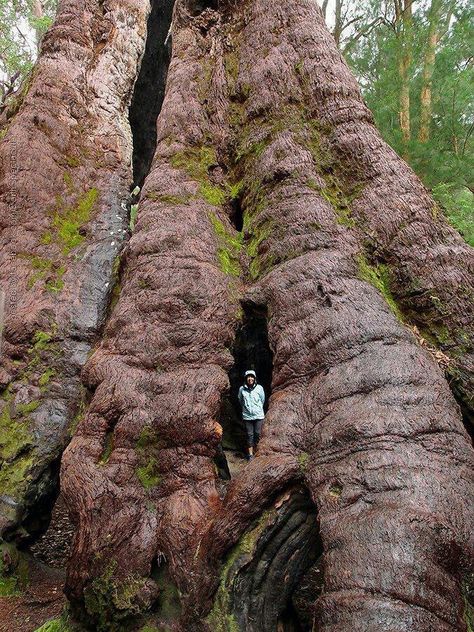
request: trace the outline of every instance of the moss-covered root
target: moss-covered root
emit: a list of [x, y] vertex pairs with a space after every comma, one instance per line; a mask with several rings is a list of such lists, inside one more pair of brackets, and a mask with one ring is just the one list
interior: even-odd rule
[[97, 632], [124, 632], [130, 629], [130, 622], [147, 613], [152, 605], [157, 601], [159, 594], [159, 587], [153, 580], [135, 575], [130, 575], [124, 578], [117, 577], [116, 570], [118, 565], [116, 560], [111, 560], [100, 575], [84, 588], [84, 602], [85, 610], [88, 616], [88, 623], [93, 623]]
[[255, 550], [259, 537], [272, 519], [273, 512], [264, 512], [256, 525], [253, 529], [242, 536], [229, 555], [221, 573], [220, 583], [214, 601], [213, 607], [206, 620], [213, 632], [244, 632], [240, 627], [232, 610], [232, 606], [230, 594], [230, 587], [240, 568], [250, 559]]
[[0, 545], [0, 596], [13, 596], [21, 594], [24, 591], [28, 584], [29, 571], [28, 564], [26, 557], [17, 550], [13, 544], [2, 542]]

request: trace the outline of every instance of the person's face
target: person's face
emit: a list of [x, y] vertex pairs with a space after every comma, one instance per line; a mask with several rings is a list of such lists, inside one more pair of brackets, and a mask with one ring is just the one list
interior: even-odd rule
[[255, 380], [256, 379], [252, 376], [247, 376], [246, 381], [247, 379], [247, 385], [252, 386], [254, 384]]

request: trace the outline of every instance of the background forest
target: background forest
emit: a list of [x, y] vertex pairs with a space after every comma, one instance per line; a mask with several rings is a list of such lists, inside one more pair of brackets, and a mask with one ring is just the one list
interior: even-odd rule
[[[431, 191], [448, 218], [470, 244], [474, 246], [474, 187], [473, 176], [474, 150], [474, 108], [472, 96], [474, 51], [474, 7], [466, 0], [320, 0], [321, 7], [341, 51], [358, 79], [367, 103], [385, 140], [404, 157]], [[20, 98], [22, 80], [28, 81], [28, 75], [37, 55], [42, 35], [53, 21], [57, 0], [0, 0], [0, 118], [13, 110]]]

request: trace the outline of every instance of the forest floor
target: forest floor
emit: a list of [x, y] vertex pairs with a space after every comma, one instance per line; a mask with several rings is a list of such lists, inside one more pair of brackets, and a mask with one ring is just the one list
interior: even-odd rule
[[66, 574], [65, 569], [73, 533], [73, 527], [69, 519], [68, 512], [60, 495], [52, 511], [52, 518], [48, 529], [24, 555], [28, 563], [28, 585], [22, 592], [16, 595], [0, 597], [0, 632], [33, 632], [47, 621], [60, 616], [66, 601], [63, 589]]
[[229, 450], [224, 450], [228, 465], [231, 476], [233, 478], [247, 465], [247, 461], [245, 459], [243, 455], [238, 452], [233, 451]]

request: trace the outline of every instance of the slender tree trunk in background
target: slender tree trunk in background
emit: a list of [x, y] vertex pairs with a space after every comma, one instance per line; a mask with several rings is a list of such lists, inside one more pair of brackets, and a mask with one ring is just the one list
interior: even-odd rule
[[327, 14], [328, 0], [324, 0], [321, 6], [321, 11], [322, 9], [323, 16], [326, 20], [327, 16]]
[[[473, 569], [473, 449], [444, 372], [408, 326], [415, 325], [448, 355], [456, 394], [466, 410], [472, 409], [474, 259], [472, 250], [436, 211], [435, 204], [411, 169], [383, 142], [314, 0], [249, 0], [245, 3], [177, 0], [172, 21], [173, 50], [164, 101], [157, 123], [157, 144], [150, 170], [146, 161], [135, 229], [122, 254], [116, 297], [103, 333], [98, 337], [96, 320], [85, 342], [98, 341], [81, 374], [90, 398], [61, 462], [61, 486], [76, 528], [66, 587], [75, 618], [100, 632], [153, 627], [178, 631], [291, 632], [297, 629], [325, 632], [466, 632], [462, 586]], [[38, 205], [38, 191], [6, 165], [7, 182], [20, 196], [16, 218], [2, 212], [7, 258], [21, 305], [7, 319], [8, 377], [17, 410], [43, 373], [25, 362], [30, 348], [43, 359], [41, 343], [83, 340], [64, 315], [81, 304], [85, 262], [80, 256], [66, 258], [77, 284], [64, 275], [66, 291], [49, 294], [40, 278], [27, 288], [28, 261], [6, 246], [17, 224], [38, 257], [60, 257], [55, 216], [43, 211], [65, 171], [48, 161], [45, 201]], [[104, 113], [124, 112], [132, 76], [138, 72], [140, 43], [132, 55], [125, 44], [96, 49], [87, 31], [80, 36], [91, 65], [81, 80], [63, 73], [65, 85], [51, 93], [48, 112], [60, 112], [68, 84], [99, 126], [86, 131], [86, 145], [92, 153]], [[250, 361], [267, 387], [269, 406], [256, 458], [225, 485], [218, 481], [214, 460], [223, 432], [228, 432], [231, 395]], [[125, 55], [125, 71], [113, 104], [93, 101], [103, 80], [118, 77], [108, 64], [91, 94], [87, 79], [101, 51]], [[161, 63], [152, 48], [156, 23], [167, 34], [172, 0], [155, 0], [148, 21], [149, 38], [141, 69]], [[12, 121], [1, 149], [30, 130], [39, 94]], [[78, 398], [77, 367], [59, 364], [50, 348], [56, 383]], [[116, 0], [112, 15], [136, 28], [145, 20], [140, 8]], [[68, 51], [61, 34], [77, 4], [63, 5], [49, 41]], [[134, 93], [133, 121], [140, 121], [154, 84], [146, 79]], [[115, 152], [106, 172], [129, 175], [130, 143], [121, 156]], [[100, 186], [105, 202], [115, 199], [114, 189], [102, 186], [102, 172], [85, 171], [80, 183]], [[40, 296], [46, 317], [58, 323], [47, 336], [35, 334], [43, 312], [35, 307]], [[127, 129], [115, 119], [108, 140]], [[89, 10], [100, 18], [101, 5], [90, 2]], [[22, 373], [14, 374], [16, 357], [23, 359]], [[14, 427], [27, 427], [18, 409]], [[38, 157], [45, 148], [40, 144], [29, 153]], [[45, 228], [55, 237], [45, 245]], [[48, 61], [46, 47], [37, 68]], [[67, 154], [63, 140], [57, 158]], [[97, 305], [102, 295], [86, 300]]]
[[[40, 0], [32, 0], [32, 12], [35, 18], [40, 19], [44, 16], [43, 6]], [[40, 44], [42, 33], [41, 28], [35, 28], [35, 34], [36, 46], [39, 53]]]
[[436, 57], [436, 49], [439, 39], [439, 33], [441, 14], [442, 0], [432, 0], [429, 13], [429, 24], [427, 42], [424, 57], [422, 76], [422, 84], [420, 98], [420, 124], [418, 136], [420, 142], [425, 143], [429, 140], [430, 134], [430, 128], [432, 113], [432, 79]]
[[333, 35], [337, 46], [340, 47], [340, 41], [343, 28], [343, 19], [342, 14], [343, 0], [335, 0], [335, 22], [333, 31]]
[[395, 4], [396, 25], [399, 43], [399, 67], [400, 95], [399, 99], [400, 105], [399, 118], [400, 126], [405, 147], [404, 154], [405, 159], [408, 155], [408, 144], [411, 139], [410, 98], [410, 72], [413, 52], [412, 50], [413, 44], [412, 5], [414, 0], [394, 0]]

